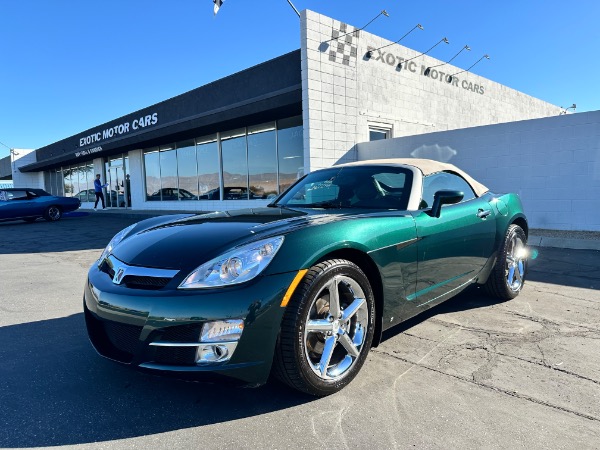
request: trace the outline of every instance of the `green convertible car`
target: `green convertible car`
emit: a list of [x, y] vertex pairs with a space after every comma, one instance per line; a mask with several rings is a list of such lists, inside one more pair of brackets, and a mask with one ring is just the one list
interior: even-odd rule
[[199, 379], [225, 377], [255, 386], [266, 382], [271, 373], [294, 388], [315, 395], [328, 395], [341, 389], [357, 375], [371, 347], [379, 344], [383, 331], [455, 295], [471, 285], [482, 285], [491, 296], [501, 299], [515, 298], [523, 287], [527, 265], [527, 221], [517, 194], [495, 194], [453, 165], [419, 159], [393, 159], [344, 164], [308, 173], [266, 207], [196, 215], [160, 216], [134, 224], [115, 235], [89, 273], [84, 295], [85, 317], [90, 340], [101, 356], [143, 369]]

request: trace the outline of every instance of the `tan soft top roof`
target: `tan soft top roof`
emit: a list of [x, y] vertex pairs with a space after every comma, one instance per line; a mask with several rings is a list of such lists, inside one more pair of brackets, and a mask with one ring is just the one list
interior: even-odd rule
[[344, 164], [342, 166], [353, 166], [373, 164], [387, 164], [412, 166], [420, 170], [424, 176], [431, 175], [431, 174], [445, 171], [457, 173], [465, 179], [471, 186], [478, 197], [489, 191], [488, 188], [474, 179], [465, 172], [451, 164], [439, 162], [434, 160], [414, 158], [393, 158], [389, 159], [367, 160]]

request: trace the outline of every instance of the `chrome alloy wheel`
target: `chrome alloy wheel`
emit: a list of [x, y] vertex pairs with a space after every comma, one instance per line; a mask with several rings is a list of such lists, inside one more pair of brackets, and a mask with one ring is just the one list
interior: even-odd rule
[[55, 206], [52, 206], [48, 208], [48, 212], [47, 213], [50, 220], [55, 221], [61, 218], [61, 212], [59, 208]]
[[514, 292], [518, 292], [523, 285], [525, 275], [525, 271], [527, 259], [527, 249], [524, 243], [519, 236], [515, 235], [514, 234], [506, 250], [506, 282], [509, 289]]
[[305, 354], [310, 367], [317, 376], [326, 381], [334, 380], [347, 373], [357, 360], [364, 345], [369, 317], [368, 307], [363, 290], [355, 280], [347, 276], [339, 275], [332, 277], [315, 297], [310, 308], [304, 332]]

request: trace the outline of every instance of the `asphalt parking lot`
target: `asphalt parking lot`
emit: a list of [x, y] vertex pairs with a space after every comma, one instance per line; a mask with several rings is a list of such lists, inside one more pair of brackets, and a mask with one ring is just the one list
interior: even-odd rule
[[496, 304], [477, 291], [465, 293], [405, 323], [386, 335], [387, 339], [372, 352], [357, 379], [341, 392], [323, 399], [308, 398], [276, 383], [249, 390], [225, 385], [191, 383], [139, 373], [98, 357], [88, 342], [82, 314], [82, 290], [88, 268], [115, 233], [136, 220], [100, 214], [66, 218], [56, 223], [0, 223], [0, 448], [71, 446], [111, 449], [116, 448], [382, 448], [600, 448], [600, 251], [540, 248], [538, 258], [531, 263], [528, 281], [518, 299]]

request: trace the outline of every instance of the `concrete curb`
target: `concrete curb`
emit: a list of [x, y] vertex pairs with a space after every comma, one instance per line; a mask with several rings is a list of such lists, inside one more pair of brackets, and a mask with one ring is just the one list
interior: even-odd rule
[[586, 239], [555, 237], [530, 235], [528, 239], [528, 245], [536, 247], [551, 247], [567, 249], [579, 249], [600, 251], [600, 240]]

